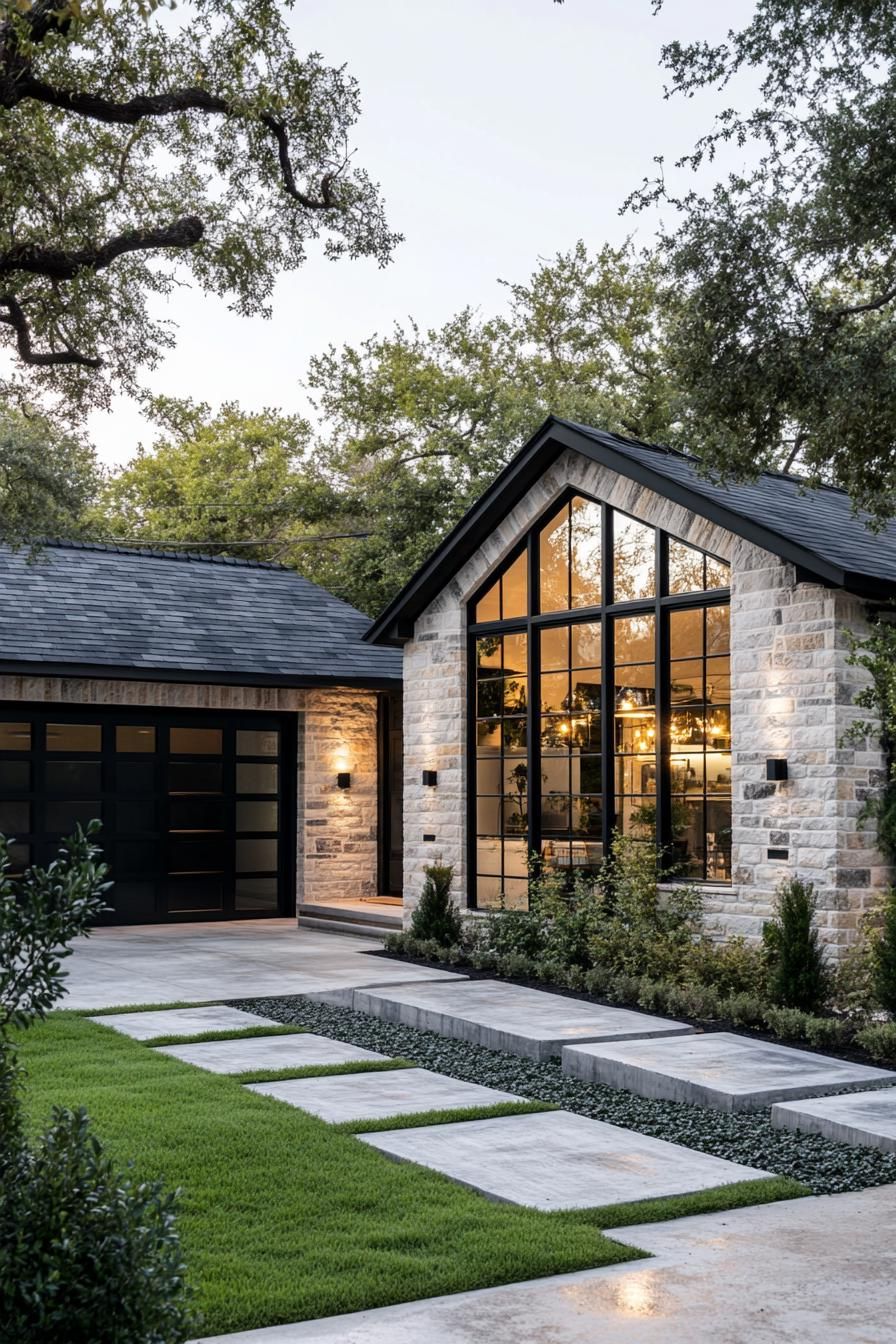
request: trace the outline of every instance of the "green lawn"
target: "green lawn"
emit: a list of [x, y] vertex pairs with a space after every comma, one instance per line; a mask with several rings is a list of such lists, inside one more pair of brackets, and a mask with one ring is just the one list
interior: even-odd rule
[[[200, 1071], [75, 1014], [59, 1012], [24, 1035], [22, 1057], [28, 1072], [28, 1106], [35, 1124], [43, 1123], [53, 1104], [86, 1105], [101, 1137], [121, 1164], [133, 1158], [138, 1177], [159, 1177], [182, 1190], [180, 1232], [206, 1335], [317, 1317], [621, 1261], [639, 1254], [601, 1235], [599, 1214], [547, 1214], [492, 1202], [422, 1168], [397, 1164], [347, 1134], [285, 1104], [244, 1090], [236, 1079]], [[804, 1193], [792, 1181], [776, 1180], [730, 1188], [711, 1197], [720, 1208]], [[663, 1217], [667, 1201], [641, 1206], [644, 1217]], [[701, 1206], [677, 1200], [676, 1215]]]

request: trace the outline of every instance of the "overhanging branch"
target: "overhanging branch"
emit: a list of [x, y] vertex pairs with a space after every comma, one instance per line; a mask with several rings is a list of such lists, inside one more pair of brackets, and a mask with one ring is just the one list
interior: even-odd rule
[[33, 351], [30, 327], [24, 311], [15, 296], [10, 293], [0, 293], [0, 306], [5, 307], [7, 311], [6, 315], [0, 314], [0, 322], [12, 327], [15, 333], [18, 352], [22, 361], [30, 366], [49, 367], [75, 365], [93, 369], [102, 367], [102, 360], [98, 357], [86, 355], [72, 347], [68, 346], [62, 351], [41, 353]]
[[149, 230], [130, 230], [118, 235], [95, 247], [70, 250], [48, 248], [35, 244], [23, 244], [0, 254], [0, 276], [20, 272], [42, 276], [54, 280], [71, 280], [80, 271], [86, 269], [96, 271], [104, 269], [120, 256], [133, 252], [172, 248], [185, 248], [193, 246], [200, 241], [204, 233], [202, 221], [194, 216], [188, 216], [161, 228]]

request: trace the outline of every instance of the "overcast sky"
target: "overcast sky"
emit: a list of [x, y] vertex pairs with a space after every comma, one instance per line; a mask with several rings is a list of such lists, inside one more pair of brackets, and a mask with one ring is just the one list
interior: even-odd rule
[[[568, 248], [580, 237], [593, 247], [622, 241], [629, 232], [649, 242], [656, 220], [619, 216], [620, 203], [651, 169], [654, 154], [675, 158], [707, 127], [713, 99], [664, 101], [659, 49], [670, 38], [718, 37], [753, 11], [751, 0], [667, 0], [659, 18], [652, 17], [650, 0], [484, 0], [297, 0], [292, 21], [297, 49], [319, 51], [330, 64], [346, 63], [361, 85], [364, 111], [356, 130], [357, 159], [382, 186], [391, 226], [406, 235], [390, 266], [382, 270], [369, 261], [328, 262], [313, 248], [303, 269], [278, 283], [271, 320], [237, 318], [219, 300], [179, 288], [163, 310], [180, 325], [177, 348], [151, 377], [153, 390], [207, 401], [238, 400], [247, 408], [307, 409], [300, 382], [309, 356], [331, 344], [354, 343], [411, 315], [424, 326], [439, 324], [468, 302], [492, 313], [503, 304], [496, 278], [523, 280], [539, 258]], [[111, 414], [93, 415], [90, 428], [104, 462], [114, 466], [130, 459], [139, 440], [153, 437], [134, 405], [120, 399]]]

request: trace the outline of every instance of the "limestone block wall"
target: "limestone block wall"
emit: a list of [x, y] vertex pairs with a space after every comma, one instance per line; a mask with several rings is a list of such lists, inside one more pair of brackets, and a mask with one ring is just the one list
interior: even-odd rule
[[[378, 882], [377, 698], [375, 693], [343, 688], [320, 690], [156, 682], [133, 680], [26, 676], [0, 676], [0, 701], [57, 704], [292, 713], [297, 716], [298, 739], [296, 903], [353, 900], [376, 893]], [[336, 772], [347, 769], [352, 773], [352, 789], [344, 791], [337, 789]]]
[[[881, 779], [885, 763], [875, 741], [860, 749], [841, 745], [842, 733], [857, 715], [853, 699], [868, 674], [848, 665], [848, 632], [865, 629], [864, 604], [845, 593], [798, 581], [793, 567], [655, 493], [569, 451], [535, 485], [418, 619], [413, 638], [405, 647], [405, 827], [404, 902], [407, 917], [419, 898], [425, 865], [438, 857], [455, 866], [458, 903], [467, 899], [467, 724], [466, 601], [538, 517], [571, 485], [726, 561], [732, 565], [733, 883], [704, 888], [708, 921], [722, 931], [757, 937], [771, 912], [774, 889], [784, 877], [798, 875], [817, 884], [822, 932], [834, 956], [853, 938], [860, 914], [889, 876], [874, 841], [874, 828], [858, 821], [864, 800]], [[766, 781], [765, 761], [770, 755], [788, 758], [790, 780], [778, 785]], [[437, 789], [421, 785], [422, 769], [439, 770]], [[768, 849], [787, 849], [788, 860], [768, 860]]]

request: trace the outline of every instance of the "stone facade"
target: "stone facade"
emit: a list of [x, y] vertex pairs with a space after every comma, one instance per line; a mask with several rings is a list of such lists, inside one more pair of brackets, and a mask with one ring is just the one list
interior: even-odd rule
[[[467, 699], [466, 602], [525, 532], [571, 486], [729, 562], [731, 566], [733, 856], [733, 884], [704, 888], [708, 921], [722, 931], [758, 936], [777, 882], [788, 875], [811, 879], [819, 890], [820, 924], [834, 954], [852, 940], [859, 916], [889, 876], [870, 827], [859, 822], [863, 800], [879, 780], [885, 763], [874, 741], [861, 750], [841, 744], [842, 734], [857, 714], [852, 699], [868, 674], [848, 664], [848, 632], [865, 629], [864, 604], [845, 593], [798, 580], [793, 567], [650, 490], [569, 450], [549, 469], [418, 619], [404, 661], [405, 747], [405, 824], [404, 905], [408, 916], [420, 895], [424, 866], [438, 858], [455, 866], [457, 899], [465, 904], [467, 889]], [[776, 784], [765, 781], [767, 757], [787, 757], [789, 780]], [[439, 770], [435, 790], [420, 783], [423, 769]], [[788, 860], [768, 860], [768, 849], [787, 849]]]
[[[378, 873], [377, 694], [348, 688], [314, 689], [168, 683], [135, 680], [13, 676], [1, 676], [0, 697], [2, 701], [62, 705], [273, 712], [295, 714], [298, 720], [297, 855], [296, 903], [334, 903], [376, 894]], [[352, 783], [349, 791], [337, 788], [336, 773], [350, 770]]]

